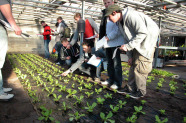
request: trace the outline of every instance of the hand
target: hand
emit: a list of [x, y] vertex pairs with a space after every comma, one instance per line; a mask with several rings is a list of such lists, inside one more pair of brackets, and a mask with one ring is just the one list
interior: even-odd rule
[[69, 56], [66, 57], [67, 61], [68, 60], [72, 58]]
[[95, 38], [99, 38], [99, 33], [98, 35], [97, 33]]
[[128, 51], [126, 45], [125, 44], [121, 46], [120, 49], [120, 50], [127, 51]]
[[69, 45], [71, 44], [67, 45], [66, 49], [70, 49], [71, 45]]
[[14, 30], [16, 35], [21, 35], [22, 31], [19, 27], [20, 26], [14, 25], [12, 27]]
[[96, 59], [102, 59], [100, 57], [96, 57]]
[[106, 35], [105, 39], [108, 41], [109, 39]]
[[131, 67], [132, 63], [132, 59], [131, 57], [128, 61], [128, 65], [130, 65]]
[[70, 70], [68, 70], [66, 71], [60, 75], [64, 76], [67, 76], [70, 72]]

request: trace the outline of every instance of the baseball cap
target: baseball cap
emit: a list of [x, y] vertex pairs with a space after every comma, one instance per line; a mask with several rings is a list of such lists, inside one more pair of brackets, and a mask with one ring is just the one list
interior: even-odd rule
[[106, 13], [105, 16], [107, 16], [111, 15], [113, 11], [121, 10], [119, 9], [121, 8], [117, 5], [111, 5], [106, 9]]

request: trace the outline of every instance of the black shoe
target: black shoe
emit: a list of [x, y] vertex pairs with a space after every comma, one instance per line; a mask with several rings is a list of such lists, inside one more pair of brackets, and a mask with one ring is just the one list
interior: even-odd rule
[[137, 91], [137, 92], [129, 94], [131, 98], [136, 99], [138, 99], [144, 97], [144, 95], [140, 92], [142, 91]]
[[117, 92], [121, 94], [130, 94], [131, 93], [128, 88], [126, 85], [124, 88], [117, 89], [119, 90]]

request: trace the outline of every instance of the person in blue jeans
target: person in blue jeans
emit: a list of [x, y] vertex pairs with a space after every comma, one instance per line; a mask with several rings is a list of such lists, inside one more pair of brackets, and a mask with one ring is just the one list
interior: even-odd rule
[[[0, 100], [7, 100], [13, 98], [13, 96], [15, 95], [6, 93], [12, 90], [12, 88], [4, 88], [3, 85], [3, 79], [2, 75], [1, 70], [4, 64], [7, 50], [8, 48], [8, 41], [7, 32], [3, 24], [0, 23]], [[22, 32], [20, 28], [17, 26], [15, 21], [12, 15], [11, 6], [11, 1], [9, 0], [0, 0], [0, 19], [5, 21], [5, 22], [9, 23], [14, 30], [16, 35], [21, 35]]]
[[51, 41], [51, 37], [50, 34], [51, 36], [51, 31], [50, 26], [49, 26], [44, 22], [46, 21], [41, 21], [41, 24], [44, 28], [44, 32], [42, 34], [44, 38], [44, 43], [45, 53], [45, 57], [47, 60], [50, 56], [49, 49], [49, 42]]

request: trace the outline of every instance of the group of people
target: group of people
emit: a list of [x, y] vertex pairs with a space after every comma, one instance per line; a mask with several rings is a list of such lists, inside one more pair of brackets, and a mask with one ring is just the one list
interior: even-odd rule
[[[156, 45], [157, 41], [160, 31], [157, 25], [151, 18], [146, 15], [131, 8], [126, 8], [122, 9], [111, 0], [103, 0], [105, 8], [102, 12], [103, 13], [99, 29], [93, 19], [89, 18], [85, 20], [85, 29], [82, 47], [84, 52], [82, 56], [79, 57], [79, 47], [77, 43], [79, 37], [77, 29], [69, 41], [63, 34], [64, 30], [67, 26], [61, 17], [57, 18], [58, 23], [56, 31], [51, 31], [50, 27], [43, 21], [41, 23], [44, 28], [44, 32], [43, 34], [44, 38], [45, 50], [45, 58], [49, 58], [48, 44], [51, 39], [50, 35], [56, 35], [56, 42], [55, 48], [58, 53], [58, 58], [57, 62], [62, 61], [61, 63], [68, 65], [69, 69], [62, 74], [62, 76], [66, 76], [68, 74], [73, 72], [77, 69], [91, 76], [95, 81], [97, 80], [101, 81], [101, 84], [109, 87], [112, 89], [118, 90], [118, 93], [124, 93], [128, 94], [133, 98], [137, 99], [146, 95], [146, 82], [148, 75], [152, 69], [152, 63]], [[120, 52], [125, 51], [129, 58], [128, 63], [131, 66], [129, 72], [129, 76], [127, 85], [122, 88], [122, 70]], [[107, 61], [107, 65], [108, 79], [102, 82], [101, 79], [101, 71], [103, 66], [96, 67], [87, 63], [88, 61], [94, 54], [98, 59], [102, 59], [102, 61]], [[102, 48], [96, 51], [95, 49], [96, 45], [95, 38], [98, 38], [98, 42], [104, 38], [106, 42]], [[74, 17], [75, 20], [78, 21], [82, 18], [80, 13], [76, 13]], [[3, 89], [0, 85], [0, 90], [4, 95]], [[0, 3], [0, 7], [2, 7], [1, 2]], [[96, 37], [91, 39], [92, 36]], [[1, 85], [2, 81], [1, 79], [0, 83]], [[0, 93], [0, 99], [2, 94]], [[0, 67], [2, 68], [3, 64]], [[2, 8], [1, 11], [3, 13]], [[113, 58], [113, 54], [115, 55]]]

